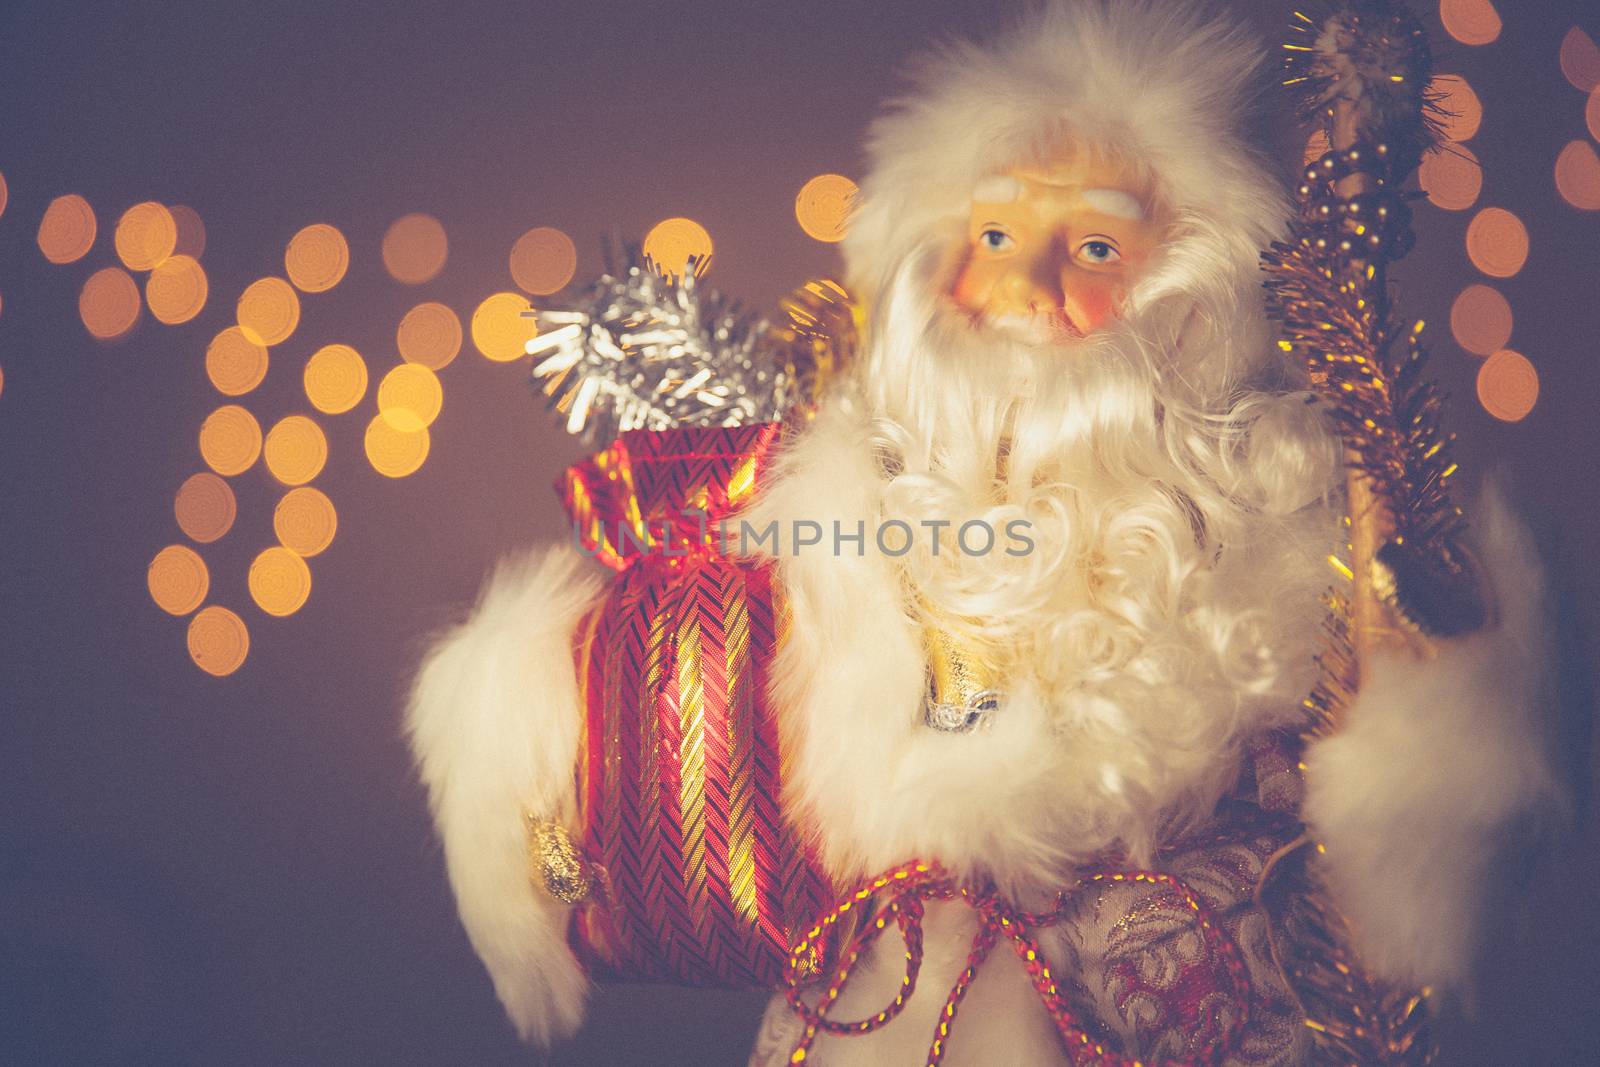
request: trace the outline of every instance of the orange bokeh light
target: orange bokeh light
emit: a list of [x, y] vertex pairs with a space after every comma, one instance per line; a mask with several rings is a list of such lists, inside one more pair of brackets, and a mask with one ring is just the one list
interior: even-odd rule
[[1498, 278], [1508, 278], [1518, 274], [1525, 264], [1529, 253], [1529, 236], [1526, 227], [1516, 215], [1504, 209], [1493, 207], [1483, 209], [1474, 217], [1467, 230], [1466, 245], [1470, 257], [1475, 266], [1486, 275]]
[[537, 227], [522, 235], [513, 246], [509, 258], [509, 269], [515, 283], [526, 292], [535, 295], [548, 295], [557, 292], [571, 282], [576, 270], [576, 251], [574, 243], [563, 231], [552, 227]]
[[1531, 362], [1521, 354], [1510, 350], [1500, 350], [1491, 355], [1480, 367], [1476, 383], [1477, 393], [1481, 404], [1492, 417], [1507, 422], [1517, 422], [1526, 417], [1536, 405], [1540, 390], [1539, 375]]
[[813, 177], [804, 184], [796, 197], [795, 214], [801, 228], [807, 235], [820, 242], [833, 243], [840, 241], [845, 236], [850, 211], [858, 191], [856, 183], [843, 175], [829, 173]]
[[527, 298], [518, 293], [502, 292], [487, 297], [473, 313], [470, 328], [474, 344], [485, 357], [496, 362], [512, 362], [526, 354], [526, 343], [537, 335], [538, 329], [535, 317], [523, 315], [531, 309]]
[[421, 284], [437, 276], [445, 264], [448, 254], [448, 240], [444, 227], [437, 219], [425, 214], [413, 213], [399, 218], [389, 227], [382, 241], [382, 258], [387, 270], [394, 279], [407, 284]]
[[426, 367], [418, 364], [403, 364], [390, 370], [380, 382], [377, 392], [377, 402], [380, 415], [396, 429], [403, 432], [413, 432], [426, 428], [437, 418], [442, 406], [442, 388], [436, 375]]
[[1470, 140], [1479, 130], [1484, 115], [1481, 101], [1466, 79], [1457, 74], [1443, 74], [1435, 77], [1429, 84], [1430, 93], [1438, 98], [1438, 105], [1445, 113], [1441, 120], [1445, 135], [1448, 140], [1459, 142]]
[[287, 246], [285, 254], [285, 265], [288, 278], [299, 289], [306, 292], [324, 292], [336, 286], [347, 272], [349, 261], [349, 249], [345, 238], [336, 227], [325, 223], [317, 223], [306, 226], [296, 233]]
[[203, 423], [199, 435], [199, 445], [202, 457], [208, 466], [218, 474], [231, 477], [241, 473], [253, 465], [260, 454], [262, 446], [262, 436], [259, 424], [247, 410], [237, 405], [225, 405], [210, 414]]
[[106, 267], [96, 272], [85, 283], [80, 293], [79, 304], [80, 317], [89, 333], [98, 339], [109, 340], [124, 336], [137, 322], [142, 304], [137, 284], [130, 274], [118, 267]]
[[714, 249], [709, 233], [699, 223], [687, 218], [675, 217], [658, 222], [647, 234], [642, 247], [643, 254], [653, 261], [657, 270], [666, 275], [675, 277], [683, 273], [691, 256], [696, 259], [695, 272], [697, 278], [709, 269]]
[[206, 232], [202, 219], [194, 209], [186, 205], [172, 205], [169, 210], [176, 226], [177, 236], [174, 254], [186, 255], [199, 260], [203, 254], [206, 243]]
[[247, 584], [253, 600], [267, 614], [280, 617], [292, 614], [305, 604], [311, 589], [311, 576], [309, 568], [302, 557], [280, 545], [265, 549], [253, 561], [248, 572]]
[[178, 254], [170, 257], [153, 269], [146, 281], [145, 298], [153, 316], [163, 324], [174, 325], [190, 321], [203, 309], [209, 294], [208, 280], [203, 267], [190, 255]]
[[1600, 142], [1600, 88], [1597, 88], [1590, 93], [1586, 106], [1585, 115], [1586, 123], [1591, 137]]
[[222, 677], [232, 674], [242, 665], [248, 655], [249, 645], [248, 631], [242, 619], [230, 610], [214, 604], [203, 609], [191, 620], [187, 633], [187, 647], [192, 660], [199, 668], [211, 675]]
[[386, 477], [397, 478], [408, 476], [420, 468], [427, 457], [431, 441], [427, 428], [408, 432], [396, 428], [381, 414], [369, 421], [364, 440], [364, 450], [373, 469]]
[[168, 209], [160, 203], [149, 201], [133, 205], [123, 213], [115, 228], [113, 237], [115, 249], [119, 258], [128, 269], [136, 271], [151, 271], [174, 253], [177, 240], [176, 222]]
[[97, 223], [93, 210], [84, 198], [76, 194], [69, 194], [53, 199], [43, 214], [37, 236], [38, 245], [47, 260], [58, 265], [76, 261], [86, 254], [93, 245], [97, 232]]
[[1491, 0], [1440, 0], [1440, 17], [1444, 28], [1455, 40], [1470, 46], [1488, 45], [1498, 39], [1502, 29], [1502, 21]]
[[231, 326], [219, 332], [208, 345], [205, 355], [205, 365], [208, 377], [217, 390], [226, 396], [241, 396], [255, 389], [265, 377], [269, 364], [268, 349], [254, 341], [240, 326]]
[[1592, 38], [1580, 27], [1573, 26], [1564, 37], [1559, 52], [1559, 61], [1562, 72], [1570, 83], [1581, 91], [1590, 92], [1600, 86], [1600, 49]]
[[301, 485], [314, 479], [325, 466], [328, 455], [327, 440], [320, 427], [310, 418], [300, 415], [292, 415], [279, 420], [266, 435], [263, 449], [266, 465], [273, 476], [286, 485]]
[[1428, 196], [1429, 201], [1442, 209], [1456, 211], [1468, 209], [1476, 202], [1481, 192], [1483, 181], [1482, 168], [1476, 156], [1466, 145], [1452, 143], [1425, 154], [1419, 169], [1419, 183]]
[[325, 494], [315, 488], [302, 486], [289, 491], [278, 503], [274, 512], [274, 530], [281, 544], [301, 557], [312, 557], [324, 551], [333, 541], [337, 527], [337, 517], [333, 504]]
[[3, 173], [0, 173], [0, 215], [3, 215], [8, 201], [8, 188], [6, 180]]
[[1476, 284], [1469, 286], [1461, 292], [1453, 303], [1450, 322], [1453, 336], [1461, 347], [1471, 353], [1486, 356], [1505, 347], [1513, 333], [1514, 319], [1510, 305], [1502, 294], [1487, 285]]
[[175, 517], [180, 528], [191, 540], [201, 544], [215, 542], [230, 530], [237, 513], [236, 498], [231, 488], [225, 480], [213, 473], [201, 472], [190, 476], [180, 487], [174, 502]]
[[437, 371], [451, 363], [459, 353], [463, 337], [461, 324], [458, 317], [449, 307], [437, 302], [427, 302], [415, 306], [406, 313], [397, 330], [397, 347], [403, 359]]
[[201, 557], [192, 549], [183, 545], [171, 545], [159, 551], [147, 568], [147, 587], [154, 602], [164, 611], [176, 616], [186, 615], [198, 608], [203, 601], [209, 588], [209, 573]]
[[268, 276], [251, 283], [240, 297], [237, 306], [237, 322], [249, 338], [257, 343], [266, 346], [280, 344], [292, 334], [299, 322], [300, 310], [298, 298], [293, 287], [282, 278]]
[[365, 363], [357, 351], [349, 345], [331, 344], [319, 349], [308, 361], [303, 374], [305, 394], [314, 407], [325, 414], [340, 414], [353, 408], [365, 394], [368, 382], [368, 375]]
[[1573, 207], [1587, 211], [1600, 210], [1600, 156], [1588, 141], [1575, 140], [1566, 145], [1558, 157], [1555, 167], [1555, 182], [1560, 195]]

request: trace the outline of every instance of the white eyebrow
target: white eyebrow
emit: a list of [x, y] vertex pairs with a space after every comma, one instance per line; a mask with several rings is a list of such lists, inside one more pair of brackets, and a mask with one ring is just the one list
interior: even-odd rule
[[1141, 220], [1145, 218], [1144, 208], [1137, 198], [1124, 191], [1105, 189], [1089, 189], [1082, 192], [1082, 199], [1096, 210], [1111, 216], [1133, 220]]
[[972, 197], [975, 201], [993, 203], [1012, 203], [1020, 199], [1023, 189], [1020, 181], [1014, 177], [1006, 175], [992, 175], [979, 181], [973, 188]]

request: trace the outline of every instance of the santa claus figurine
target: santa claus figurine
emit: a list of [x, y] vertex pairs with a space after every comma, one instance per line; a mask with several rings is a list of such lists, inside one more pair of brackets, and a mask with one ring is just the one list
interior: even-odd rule
[[[1540, 574], [1524, 532], [1491, 502], [1474, 516], [1487, 622], [1414, 651], [1370, 645], [1339, 729], [1305, 745], [1332, 587], [1349, 542], [1341, 441], [1300, 367], [1276, 346], [1264, 307], [1260, 254], [1287, 233], [1292, 200], [1254, 130], [1266, 48], [1237, 26], [1176, 2], [1060, 0], [988, 43], [948, 45], [915, 68], [914, 87], [873, 125], [869, 163], [844, 244], [847, 288], [861, 309], [859, 350], [816, 398], [787, 401], [781, 418], [638, 420], [564, 481], [577, 539], [504, 564], [467, 620], [439, 640], [420, 671], [408, 723], [465, 927], [519, 1033], [543, 1045], [575, 1032], [593, 976], [774, 988], [754, 1064], [1304, 1063], [1312, 1054], [1314, 1023], [1264, 889], [1275, 861], [1313, 841], [1317, 877], [1378, 1000], [1465, 988], [1500, 837], [1551, 795], [1537, 730], [1544, 684]], [[634, 285], [684, 286], [635, 271]]]

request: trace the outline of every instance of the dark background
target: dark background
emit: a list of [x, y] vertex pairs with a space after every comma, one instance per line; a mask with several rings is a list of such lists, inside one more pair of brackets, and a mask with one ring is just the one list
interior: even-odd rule
[[[272, 481], [260, 465], [233, 481], [241, 505], [234, 531], [202, 552], [212, 572], [212, 600], [238, 610], [252, 631], [250, 659], [225, 680], [202, 675], [185, 654], [185, 624], [154, 607], [144, 569], [162, 545], [185, 542], [172, 517], [173, 492], [201, 464], [195, 440], [201, 418], [220, 402], [203, 373], [202, 351], [251, 279], [281, 272], [286, 240], [308, 222], [333, 222], [351, 241], [351, 272], [333, 292], [303, 298], [301, 324], [248, 404], [264, 424], [303, 407], [298, 370], [315, 346], [351, 342], [377, 378], [394, 362], [394, 325], [414, 302], [440, 299], [466, 319], [484, 295], [511, 287], [505, 256], [531, 225], [557, 225], [578, 241], [580, 282], [599, 270], [598, 237], [612, 228], [636, 236], [667, 215], [699, 219], [718, 242], [710, 282], [764, 307], [805, 278], [835, 270], [835, 249], [804, 237], [791, 209], [801, 183], [822, 171], [860, 177], [859, 135], [900, 60], [934, 34], [981, 31], [995, 19], [986, 2], [424, 3], [0, 4], [0, 166], [11, 191], [0, 225], [0, 858], [0, 1062], [512, 1064], [541, 1061], [516, 1042], [458, 922], [398, 727], [401, 694], [425, 637], [471, 597], [486, 567], [506, 550], [564, 533], [550, 482], [578, 454], [522, 383], [525, 364], [491, 364], [468, 347], [442, 375], [446, 396], [427, 465], [399, 482], [373, 474], [360, 449], [372, 394], [355, 413], [323, 418], [332, 456], [317, 483], [340, 509], [338, 540], [312, 563], [312, 598], [288, 620], [262, 616], [244, 591], [247, 562], [271, 542]], [[1465, 483], [1495, 466], [1547, 539], [1559, 588], [1592, 619], [1600, 529], [1591, 412], [1600, 398], [1600, 217], [1566, 207], [1550, 177], [1557, 150], [1583, 133], [1583, 96], [1561, 78], [1556, 49], [1574, 22], [1600, 35], [1588, 0], [1500, 0], [1507, 28], [1495, 45], [1470, 49], [1439, 37], [1440, 68], [1465, 74], [1484, 100], [1484, 197], [1527, 221], [1534, 250], [1525, 271], [1502, 285], [1519, 318], [1513, 344], [1540, 368], [1544, 394], [1530, 418], [1511, 426], [1487, 417], [1472, 396], [1476, 361], [1454, 348], [1446, 324], [1452, 296], [1476, 277], [1461, 244], [1469, 215], [1419, 208], [1420, 249], [1398, 273], [1404, 306], [1435, 326], [1436, 372], [1455, 396]], [[1496, 931], [1491, 973], [1475, 1020], [1450, 1028], [1446, 1064], [1597, 1063], [1600, 1039], [1592, 981], [1600, 937], [1594, 821], [1583, 813], [1582, 830], [1557, 866], [1532, 878], [1533, 920]], [[77, 319], [76, 293], [91, 271], [114, 262], [109, 231], [123, 208], [145, 198], [194, 206], [206, 222], [211, 301], [196, 321], [168, 328], [148, 318], [119, 343], [96, 344]], [[585, 1030], [553, 1063], [743, 1063], [761, 997], [625, 987], [598, 993]], [[389, 280], [377, 252], [386, 225], [411, 210], [437, 215], [452, 239], [444, 273], [419, 288]], [[99, 214], [100, 238], [84, 260], [58, 268], [41, 257], [33, 236], [49, 199], [81, 192]], [[1243, 5], [1276, 40], [1290, 3], [1259, 0]]]

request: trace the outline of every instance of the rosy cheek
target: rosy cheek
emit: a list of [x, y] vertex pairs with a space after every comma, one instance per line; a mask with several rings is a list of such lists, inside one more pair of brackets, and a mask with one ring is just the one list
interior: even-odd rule
[[1068, 280], [1064, 287], [1066, 311], [1078, 328], [1085, 332], [1099, 329], [1117, 316], [1122, 299], [1122, 286], [1115, 281], [1091, 276]]
[[961, 270], [957, 276], [951, 291], [951, 297], [961, 307], [972, 312], [981, 311], [986, 301], [989, 287], [982, 272], [969, 261]]

